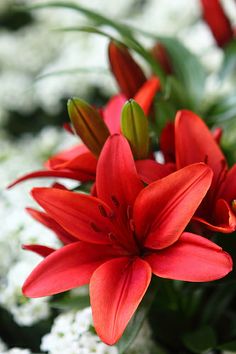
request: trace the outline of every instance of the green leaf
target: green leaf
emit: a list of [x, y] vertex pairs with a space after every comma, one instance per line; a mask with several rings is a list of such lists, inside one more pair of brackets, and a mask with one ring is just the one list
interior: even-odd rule
[[217, 98], [208, 109], [206, 113], [206, 117], [207, 117], [206, 121], [209, 125], [226, 123], [225, 122], [236, 118], [236, 91], [228, 95], [226, 95], [222, 97], [217, 97]]
[[228, 342], [221, 345], [216, 348], [220, 350], [236, 351], [236, 340], [233, 341], [229, 342]]
[[139, 28], [132, 26], [127, 26], [131, 30], [137, 33], [138, 32], [144, 36], [151, 38], [157, 42], [159, 42], [164, 46], [167, 51], [171, 61], [174, 71], [176, 77], [184, 88], [184, 93], [188, 96], [186, 100], [186, 108], [192, 109], [199, 113], [199, 105], [203, 99], [204, 93], [206, 73], [197, 56], [192, 53], [182, 44], [175, 38], [158, 36], [150, 32], [144, 31]]
[[148, 157], [149, 151], [149, 141], [148, 124], [148, 120], [139, 104], [133, 100], [129, 100], [124, 106], [122, 111], [121, 126], [121, 130], [123, 134], [128, 140], [132, 150], [135, 159], [144, 159]]
[[224, 58], [219, 74], [220, 79], [223, 80], [227, 78], [229, 76], [233, 74], [236, 75], [236, 40], [234, 40], [228, 44], [225, 49], [224, 54]]
[[214, 331], [211, 327], [207, 326], [205, 326], [195, 331], [186, 333], [183, 337], [183, 342], [185, 346], [193, 352], [196, 353], [202, 353], [205, 351], [216, 347], [216, 336]]
[[144, 297], [142, 301], [130, 322], [121, 338], [117, 344], [117, 349], [118, 347], [119, 354], [126, 354], [128, 349], [135, 339], [141, 328], [147, 315], [156, 294], [156, 284], [155, 279], [154, 279], [151, 284], [148, 291]]
[[170, 58], [171, 63], [173, 67], [176, 78], [180, 81], [181, 84], [184, 89], [184, 93], [187, 97], [186, 104], [187, 102], [187, 107], [196, 111], [199, 111], [199, 105], [203, 99], [205, 83], [205, 72], [197, 57], [193, 54], [182, 44], [178, 40], [173, 38], [157, 37], [157, 38], [166, 49]]
[[[33, 10], [51, 7], [65, 8], [72, 9], [81, 13], [85, 15], [89, 19], [93, 21], [96, 26], [101, 26], [105, 25], [115, 30], [119, 33], [123, 40], [124, 44], [135, 51], [147, 61], [151, 67], [153, 71], [159, 78], [163, 86], [165, 82], [165, 76], [159, 64], [155, 60], [152, 56], [135, 38], [134, 34], [134, 30], [129, 26], [122, 24], [115, 20], [107, 17], [97, 12], [82, 6], [80, 4], [71, 2], [50, 2], [40, 3], [24, 6], [23, 9]], [[87, 26], [88, 32], [91, 32], [91, 27]], [[98, 29], [95, 33], [99, 34]], [[99, 33], [103, 35], [105, 33]]]
[[[153, 129], [159, 138], [162, 131], [168, 121], [174, 120], [176, 113], [177, 108], [175, 104], [164, 96], [164, 95], [160, 94], [156, 96], [158, 97], [157, 98], [154, 103], [155, 111], [155, 125], [152, 125], [152, 131]], [[156, 139], [156, 136], [154, 136], [154, 139]]]
[[[202, 311], [201, 319], [202, 323], [209, 323], [213, 324], [218, 323], [221, 317], [225, 312], [231, 302], [235, 296], [236, 290], [236, 284], [235, 282], [231, 283], [226, 282], [226, 285], [222, 284], [217, 288], [214, 289], [214, 291], [211, 296], [208, 297], [207, 305]], [[230, 286], [230, 290], [229, 292], [229, 288]]]
[[181, 83], [181, 82], [177, 80], [174, 76], [168, 76], [166, 82], [166, 84], [164, 92], [165, 99], [175, 103], [176, 105], [176, 109], [182, 109], [187, 107], [185, 106], [189, 104], [187, 103], [186, 102], [186, 94], [185, 89]]
[[115, 38], [108, 33], [93, 26], [75, 26], [71, 27], [63, 27], [56, 29], [57, 31], [64, 32], [83, 32], [88, 33], [95, 34], [106, 37], [107, 38], [111, 40], [115, 40], [115, 41], [119, 42], [119, 40]]
[[96, 72], [99, 73], [108, 74], [109, 76], [109, 72], [106, 68], [100, 67], [93, 67], [85, 68], [79, 67], [77, 68], [72, 68], [63, 70], [59, 70], [42, 74], [38, 76], [37, 76], [35, 80], [38, 81], [45, 79], [49, 77], [65, 75], [78, 74], [92, 74]]
[[81, 295], [79, 296], [66, 296], [61, 299], [51, 301], [50, 304], [51, 307], [54, 308], [61, 310], [69, 310], [73, 309], [80, 310], [90, 306], [90, 302], [89, 297], [88, 295]]

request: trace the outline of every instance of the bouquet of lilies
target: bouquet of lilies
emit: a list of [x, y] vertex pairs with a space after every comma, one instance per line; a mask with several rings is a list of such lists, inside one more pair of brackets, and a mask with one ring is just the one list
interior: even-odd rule
[[[71, 122], [64, 125], [69, 134], [78, 135], [78, 144], [51, 157], [45, 164], [45, 168], [20, 177], [10, 187], [25, 180], [42, 177], [65, 178], [77, 181], [77, 186], [71, 191], [61, 183], [56, 182], [49, 188], [33, 188], [31, 195], [43, 210], [27, 208], [28, 213], [36, 220], [52, 230], [61, 243], [61, 248], [55, 249], [37, 244], [22, 245], [24, 249], [38, 253], [43, 259], [27, 278], [23, 286], [23, 294], [29, 298], [57, 295], [57, 301], [70, 297], [69, 290], [88, 284], [94, 324], [98, 336], [108, 345], [117, 344], [123, 354], [137, 334], [145, 318], [149, 321], [155, 346], [153, 353], [200, 353], [215, 349], [215, 353], [236, 348], [236, 309], [233, 301], [236, 295], [236, 280], [233, 271], [233, 260], [236, 255], [236, 171], [234, 145], [224, 144], [224, 134], [229, 134], [233, 128], [228, 123], [236, 119], [235, 111], [225, 98], [219, 95], [208, 101], [204, 97], [206, 74], [198, 59], [176, 39], [157, 36], [111, 20], [79, 5], [55, 2], [31, 7], [60, 6], [71, 8], [89, 17], [94, 26], [83, 28], [70, 28], [66, 30], [84, 30], [109, 37], [108, 55], [110, 67], [119, 88], [119, 93], [111, 98], [104, 107], [96, 107], [75, 96], [68, 101], [68, 112]], [[203, 15], [224, 55], [225, 60], [219, 73], [221, 80], [226, 80], [235, 68], [236, 45], [233, 29], [218, 0], [201, 0]], [[136, 36], [150, 36], [154, 43], [152, 49], [145, 49]], [[134, 57], [133, 52], [139, 54], [149, 67], [149, 75], [145, 73]], [[116, 37], [103, 30], [104, 25], [116, 32]]]

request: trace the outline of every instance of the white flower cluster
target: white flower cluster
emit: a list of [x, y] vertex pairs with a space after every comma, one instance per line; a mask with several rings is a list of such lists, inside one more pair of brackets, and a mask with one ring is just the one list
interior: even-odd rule
[[[73, 11], [64, 9], [48, 9], [33, 12], [35, 21], [17, 31], [10, 32], [5, 30], [0, 30], [0, 45], [1, 51], [0, 64], [1, 68], [0, 79], [0, 122], [6, 119], [8, 110], [18, 110], [24, 113], [31, 112], [38, 106], [42, 107], [47, 111], [55, 111], [60, 109], [60, 98], [73, 95], [84, 96], [88, 94], [92, 87], [96, 86], [106, 92], [115, 92], [114, 81], [108, 71], [107, 56], [107, 39], [96, 35], [77, 32], [71, 33], [54, 31], [53, 29], [64, 27], [82, 26], [90, 23], [85, 17]], [[119, 6], [115, 6], [110, 0], [103, 1], [95, 0], [74, 0], [79, 4], [90, 7], [111, 18], [122, 20], [141, 28], [160, 35], [177, 35], [187, 46], [201, 57], [204, 64], [211, 70], [218, 68], [222, 60], [222, 52], [214, 44], [213, 38], [205, 23], [200, 18], [200, 12], [199, 0], [190, 1], [186, 0], [179, 0], [174, 2], [162, 0], [147, 0], [141, 5], [139, 0], [119, 1]], [[21, 4], [25, 3], [32, 4], [31, 0], [1, 0], [0, 13], [6, 12], [10, 5], [16, 2]], [[68, 71], [72, 70], [73, 74], [54, 75], [37, 81], [34, 79], [39, 75], [63, 70]], [[227, 10], [230, 15], [236, 11], [234, 0], [227, 0]], [[45, 0], [38, 0], [33, 3], [39, 2], [41, 3]]]
[[[54, 31], [55, 28], [89, 24], [87, 20], [73, 11], [65, 10], [46, 9], [34, 12], [34, 21], [21, 29], [12, 32], [4, 30], [0, 30], [0, 41], [1, 53], [0, 64], [1, 68], [0, 79], [0, 122], [5, 119], [7, 109], [20, 111], [24, 113], [31, 112], [38, 106], [50, 111], [59, 109], [59, 102], [61, 98], [76, 94], [82, 96], [88, 93], [93, 85], [99, 86], [104, 89], [112, 87], [112, 81], [107, 73], [106, 54], [107, 39], [96, 36], [79, 33], [66, 34], [62, 32]], [[97, 0], [93, 0], [88, 3], [86, 0], [79, 0], [78, 3], [106, 13], [106, 15], [116, 18], [125, 17], [137, 0], [119, 1], [119, 6], [115, 6], [112, 2], [108, 0], [101, 2]], [[84, 74], [79, 71], [71, 75], [60, 75], [36, 82], [35, 79], [38, 74], [61, 70], [76, 69], [91, 69], [91, 73]], [[1, 0], [0, 13], [4, 14], [16, 0]], [[30, 1], [18, 0], [18, 4], [33, 3]]]
[[31, 354], [31, 351], [27, 349], [16, 348], [12, 348], [12, 349], [7, 350], [1, 353], [2, 354]]
[[0, 337], [0, 353], [3, 353], [6, 349], [6, 345], [5, 344], [1, 339]]
[[[118, 354], [118, 350], [116, 346], [107, 346], [106, 344], [102, 343], [98, 336], [95, 334], [93, 326], [91, 308], [89, 307], [76, 312], [71, 311], [60, 315], [56, 318], [49, 334], [45, 335], [42, 340], [41, 350], [46, 351], [50, 354], [57, 354], [61, 352], [64, 354], [89, 354], [93, 353], [102, 354]], [[150, 327], [145, 323], [135, 341], [127, 352], [127, 354], [146, 354], [150, 353], [150, 349], [152, 344], [150, 332]]]
[[49, 185], [49, 181], [38, 180], [25, 183], [18, 186], [10, 190], [6, 190], [6, 186], [18, 176], [30, 171], [42, 168], [42, 164], [48, 154], [54, 153], [56, 148], [64, 147], [66, 139], [70, 143], [75, 140], [67, 134], [53, 128], [45, 128], [36, 138], [26, 137], [14, 144], [8, 140], [2, 135], [0, 141], [0, 218], [1, 222], [0, 245], [0, 305], [10, 311], [18, 324], [28, 326], [49, 316], [48, 298], [31, 299], [27, 299], [22, 295], [21, 288], [24, 281], [28, 275], [40, 260], [40, 257], [28, 251], [24, 251], [20, 248], [22, 244], [36, 243], [47, 245], [53, 247], [58, 247], [59, 243], [54, 234], [35, 221], [25, 212], [24, 207], [32, 205], [32, 201], [29, 195], [30, 188], [37, 185]]

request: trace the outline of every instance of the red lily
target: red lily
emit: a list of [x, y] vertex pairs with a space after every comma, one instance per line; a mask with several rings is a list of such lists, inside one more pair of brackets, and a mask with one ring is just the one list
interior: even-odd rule
[[[163, 130], [162, 131], [160, 138], [160, 149], [163, 154], [164, 159], [166, 164], [170, 164], [170, 163], [174, 164], [176, 159], [175, 154], [176, 154], [175, 149], [175, 126], [174, 122], [170, 121], [168, 122], [167, 122]], [[219, 144], [221, 139], [222, 133], [222, 128], [218, 127], [219, 128], [215, 128], [212, 132], [212, 135], [215, 141]]]
[[144, 188], [136, 171], [132, 154], [128, 143], [123, 136], [117, 134], [110, 137], [105, 144], [98, 162], [96, 182], [98, 198], [68, 191], [49, 188], [34, 188], [31, 194], [54, 220], [75, 237], [79, 241], [65, 246], [46, 257], [34, 270], [24, 284], [23, 291], [26, 296], [37, 297], [55, 294], [90, 282], [90, 296], [95, 328], [103, 341], [111, 345], [119, 339], [143, 297], [149, 285], [152, 273], [160, 277], [198, 282], [209, 281], [223, 277], [232, 269], [231, 257], [218, 246], [205, 238], [194, 234], [183, 232], [208, 189], [212, 178], [212, 171], [203, 163], [189, 166], [151, 184]]
[[219, 0], [201, 0], [202, 9], [203, 13], [203, 17], [210, 29], [217, 43], [220, 47], [224, 47], [226, 44], [232, 40], [234, 36], [234, 32], [229, 20], [225, 14], [223, 7], [221, 5]]
[[211, 186], [199, 209], [196, 214], [195, 219], [205, 224], [211, 230], [227, 233], [233, 232], [236, 228], [236, 217], [231, 205], [236, 197], [236, 164], [228, 172], [227, 162], [220, 148], [211, 132], [201, 118], [189, 111], [179, 111], [176, 117], [175, 126], [176, 165], [178, 169], [190, 164], [203, 161], [207, 163], [211, 168], [213, 172], [213, 178]]
[[[45, 164], [46, 170], [36, 171], [25, 175], [19, 178], [9, 185], [8, 189], [21, 182], [32, 178], [45, 177], [54, 177], [74, 179], [83, 182], [95, 180], [96, 173], [97, 159], [85, 145], [81, 144], [59, 153], [50, 158]], [[120, 120], [122, 108], [127, 98], [121, 94], [111, 98], [111, 99], [101, 113], [106, 124], [111, 134], [118, 133], [120, 132]], [[140, 105], [144, 111], [145, 114], [148, 115], [153, 99], [156, 93], [160, 88], [160, 81], [155, 77], [148, 79], [137, 93], [135, 99]]]

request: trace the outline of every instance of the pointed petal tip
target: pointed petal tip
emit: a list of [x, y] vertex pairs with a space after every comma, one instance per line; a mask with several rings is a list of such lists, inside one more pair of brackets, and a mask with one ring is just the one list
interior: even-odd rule
[[106, 344], [111, 345], [115, 344], [121, 337], [125, 329], [141, 301], [150, 283], [152, 274], [151, 268], [148, 263], [140, 258], [136, 258], [133, 262], [129, 257], [121, 257], [107, 262], [102, 265], [93, 273], [90, 284], [90, 296], [93, 316], [95, 328], [99, 336]]
[[110, 135], [107, 140], [104, 146], [109, 144], [113, 141], [119, 141], [119, 140], [124, 142], [125, 141], [128, 145], [128, 141], [127, 140], [122, 134], [118, 133], [113, 133], [115, 134]]
[[224, 275], [226, 275], [232, 271], [233, 269], [233, 261], [231, 255], [224, 251], [223, 252], [228, 262], [228, 272]]
[[55, 251], [55, 249], [53, 248], [42, 245], [36, 244], [24, 244], [21, 246], [23, 250], [25, 250], [33, 252], [40, 256], [45, 258]]
[[[135, 201], [134, 210], [134, 220], [136, 227], [136, 232], [141, 241], [145, 242], [145, 246], [149, 248], [160, 249], [167, 247], [176, 242], [190, 221], [206, 194], [211, 184], [212, 178], [212, 172], [210, 168], [203, 163], [197, 163], [185, 167], [173, 173], [150, 184], [142, 190]], [[146, 235], [145, 240], [142, 236]]]
[[17, 183], [15, 181], [6, 186], [6, 189], [9, 190]]
[[149, 255], [145, 259], [151, 266], [154, 274], [160, 277], [184, 281], [197, 282], [205, 282], [214, 281], [222, 278], [232, 271], [232, 265], [233, 265], [231, 256], [216, 244], [202, 236], [186, 232], [183, 233], [178, 241], [170, 247]]
[[37, 200], [37, 197], [41, 195], [45, 190], [53, 189], [54, 188], [40, 187], [34, 187], [30, 192], [31, 196], [36, 200]]

